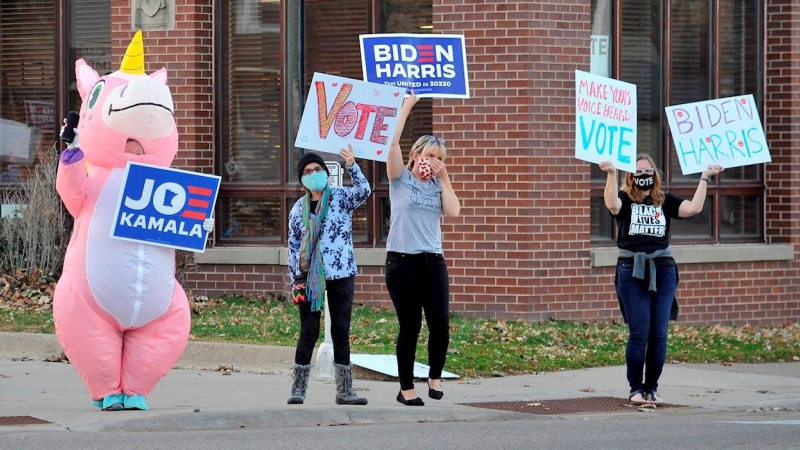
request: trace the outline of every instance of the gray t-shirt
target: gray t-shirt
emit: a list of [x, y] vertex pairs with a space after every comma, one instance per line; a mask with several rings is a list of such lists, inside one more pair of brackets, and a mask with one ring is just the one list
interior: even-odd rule
[[390, 227], [387, 239], [387, 251], [411, 254], [426, 252], [437, 253], [442, 253], [441, 225], [442, 207], [442, 189], [438, 178], [433, 178], [427, 182], [422, 182], [416, 179], [405, 167], [398, 177], [390, 181], [389, 188], [389, 196], [391, 204], [391, 216]]

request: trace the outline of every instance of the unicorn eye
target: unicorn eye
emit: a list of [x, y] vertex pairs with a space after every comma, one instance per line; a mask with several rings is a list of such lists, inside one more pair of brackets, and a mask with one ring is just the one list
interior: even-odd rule
[[96, 104], [103, 90], [104, 84], [103, 80], [97, 84], [95, 86], [92, 90], [89, 95], [89, 99], [87, 107], [87, 110], [92, 110]]

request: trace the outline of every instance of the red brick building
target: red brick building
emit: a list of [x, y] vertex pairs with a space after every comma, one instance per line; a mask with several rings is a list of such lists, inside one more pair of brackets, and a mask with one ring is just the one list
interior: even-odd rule
[[[52, 126], [31, 123], [29, 112], [39, 103], [52, 104], [52, 122], [78, 107], [74, 87], [74, 60], [83, 57], [102, 72], [115, 70], [135, 28], [144, 28], [147, 72], [168, 68], [182, 145], [174, 166], [223, 176], [214, 242], [187, 267], [187, 288], [208, 295], [267, 293], [286, 295], [289, 282], [286, 261], [286, 219], [289, 207], [302, 193], [293, 170], [300, 153], [292, 144], [310, 79], [315, 71], [361, 79], [358, 34], [400, 32], [462, 34], [466, 37], [472, 99], [421, 100], [406, 131], [405, 149], [414, 136], [431, 132], [448, 140], [448, 166], [462, 203], [462, 216], [444, 219], [445, 251], [451, 272], [452, 310], [458, 313], [533, 320], [606, 320], [620, 318], [612, 283], [615, 254], [613, 222], [602, 204], [603, 175], [594, 166], [575, 159], [574, 70], [592, 71], [638, 85], [638, 149], [655, 157], [669, 191], [690, 199], [700, 176], [682, 176], [664, 116], [664, 106], [751, 93], [758, 102], [772, 157], [771, 164], [728, 169], [711, 183], [704, 213], [673, 226], [672, 245], [682, 273], [678, 291], [682, 323], [772, 324], [800, 320], [800, 224], [800, 5], [791, 0], [497, 0], [171, 0], [161, 9], [146, 0], [4, 0], [0, 12], [1, 118], [29, 125], [41, 146], [53, 142]], [[356, 279], [357, 301], [391, 308], [382, 277], [388, 212], [388, 186], [382, 164], [360, 160], [375, 194], [356, 214], [355, 237], [360, 274]], [[11, 163], [31, 165], [35, 158], [18, 158]], [[0, 136], [0, 145], [10, 147], [9, 137]]]

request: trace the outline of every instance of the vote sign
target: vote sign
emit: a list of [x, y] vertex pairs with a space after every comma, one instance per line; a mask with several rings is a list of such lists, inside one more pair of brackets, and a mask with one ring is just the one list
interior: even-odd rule
[[397, 115], [403, 102], [405, 89], [319, 73], [314, 73], [295, 142], [296, 147], [329, 153], [338, 154], [341, 149], [352, 145], [356, 157], [385, 162], [397, 122]]
[[576, 90], [576, 158], [595, 163], [606, 161], [612, 161], [617, 169], [634, 173], [636, 169], [637, 133], [637, 106], [636, 85], [576, 70], [575, 74]]
[[111, 237], [119, 239], [202, 253], [205, 248], [207, 233], [202, 227], [204, 220], [212, 215], [221, 180], [218, 176], [129, 162], [125, 170], [122, 188], [114, 216], [114, 223], [111, 229]]

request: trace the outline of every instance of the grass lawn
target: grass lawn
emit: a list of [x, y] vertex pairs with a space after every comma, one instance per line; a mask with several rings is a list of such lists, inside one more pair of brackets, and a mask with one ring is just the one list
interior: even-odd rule
[[[451, 319], [451, 341], [446, 369], [464, 377], [495, 376], [624, 364], [627, 330], [624, 325], [559, 322], [535, 323], [462, 318], [454, 315]], [[800, 361], [800, 324], [769, 327], [739, 326], [690, 327], [672, 323], [670, 327], [668, 361], [738, 363]], [[191, 340], [295, 346], [299, 331], [299, 318], [295, 305], [277, 300], [226, 298], [193, 305]], [[351, 349], [353, 353], [393, 354], [395, 337], [398, 329], [394, 312], [356, 305], [354, 310], [351, 331]], [[51, 311], [0, 309], [0, 331], [53, 333], [53, 324]], [[427, 331], [424, 325], [416, 360], [427, 362]]]

